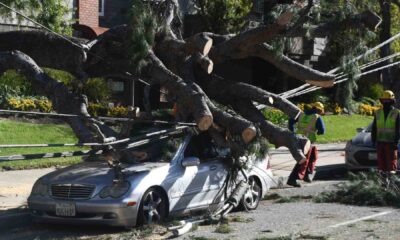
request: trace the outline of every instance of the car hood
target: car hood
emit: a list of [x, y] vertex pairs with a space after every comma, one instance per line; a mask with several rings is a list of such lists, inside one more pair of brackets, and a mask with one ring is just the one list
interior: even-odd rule
[[361, 132], [357, 134], [352, 140], [353, 145], [369, 147], [373, 147], [372, 141], [371, 138], [371, 133], [369, 132]]
[[[78, 164], [74, 165], [61, 169], [55, 171], [43, 177], [47, 181], [51, 183], [69, 183], [92, 184], [96, 185], [101, 184], [109, 184], [114, 178], [114, 172], [112, 168], [110, 168], [106, 162], [85, 162]], [[123, 172], [129, 177], [153, 170], [153, 169], [167, 165], [169, 163], [139, 163], [133, 164], [123, 165]]]

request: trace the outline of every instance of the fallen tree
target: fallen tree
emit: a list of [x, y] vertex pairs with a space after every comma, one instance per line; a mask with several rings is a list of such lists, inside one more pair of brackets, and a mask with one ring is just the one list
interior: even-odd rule
[[[66, 86], [45, 74], [41, 68], [46, 67], [66, 71], [74, 75], [78, 80], [83, 81], [91, 77], [122, 77], [132, 81], [140, 79], [152, 85], [157, 84], [168, 90], [169, 98], [177, 104], [180, 121], [194, 121], [201, 131], [210, 130], [217, 142], [243, 152], [242, 147], [256, 137], [258, 131], [269, 141], [277, 146], [287, 146], [297, 162], [305, 159], [310, 143], [307, 138], [292, 133], [269, 122], [255, 106], [253, 102], [262, 103], [281, 110], [290, 117], [296, 118], [301, 110], [287, 100], [253, 85], [234, 81], [212, 73], [214, 64], [226, 63], [234, 59], [245, 59], [251, 57], [257, 57], [270, 63], [288, 75], [315, 86], [329, 87], [333, 86], [334, 76], [305, 66], [285, 56], [277, 56], [269, 43], [278, 38], [291, 35], [295, 32], [302, 32], [302, 27], [313, 4], [313, 0], [292, 2], [292, 10], [285, 11], [272, 23], [249, 29], [237, 34], [222, 35], [206, 32], [200, 33], [186, 39], [182, 38], [180, 32], [179, 6], [176, 0], [152, 1], [148, 7], [137, 1], [137, 7], [145, 11], [147, 15], [133, 18], [131, 24], [114, 27], [90, 42], [68, 37], [62, 37], [43, 31], [20, 31], [0, 33], [0, 74], [8, 69], [19, 69], [33, 84], [35, 88], [52, 100], [57, 112], [79, 114], [80, 118], [68, 118], [69, 122], [82, 143], [95, 140], [105, 142], [118, 138], [118, 134], [101, 122], [91, 117], [87, 112], [87, 99], [70, 91]], [[349, 19], [348, 26], [356, 28], [364, 21], [357, 18], [357, 21]], [[332, 23], [315, 30], [318, 34], [330, 26], [337, 26]], [[299, 11], [298, 18], [294, 19], [294, 9]], [[370, 18], [366, 17], [370, 25], [377, 26], [370, 22]], [[150, 18], [155, 17], [157, 24]]]

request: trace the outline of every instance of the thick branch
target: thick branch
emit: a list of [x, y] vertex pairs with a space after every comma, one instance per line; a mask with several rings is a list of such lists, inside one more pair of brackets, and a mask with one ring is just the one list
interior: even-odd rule
[[116, 133], [100, 122], [90, 119], [90, 116], [87, 112], [87, 101], [85, 97], [76, 95], [69, 91], [67, 87], [63, 83], [53, 79], [43, 72], [43, 70], [36, 64], [34, 60], [25, 54], [19, 51], [14, 51], [10, 52], [0, 52], [0, 62], [1, 70], [10, 69], [15, 69], [20, 70], [23, 75], [32, 81], [34, 89], [43, 92], [52, 102], [56, 112], [81, 115], [83, 118], [70, 118], [69, 121], [72, 128], [82, 143], [83, 142], [89, 142], [94, 140], [94, 134], [88, 128], [91, 126], [101, 130], [95, 133], [95, 134], [105, 136], [101, 140], [105, 138], [116, 136]]
[[224, 127], [233, 135], [240, 135], [245, 143], [250, 142], [256, 135], [256, 130], [252, 123], [238, 116], [234, 116], [226, 112], [221, 110], [217, 107], [213, 103], [199, 86], [194, 82], [195, 78], [194, 71], [194, 61], [193, 61], [195, 57], [190, 57], [185, 62], [184, 71], [183, 75], [185, 80], [191, 87], [193, 89], [200, 93], [206, 101], [214, 117], [215, 122]]
[[275, 23], [260, 27], [249, 30], [243, 33], [239, 34], [220, 44], [211, 49], [210, 58], [216, 63], [220, 63], [228, 59], [235, 58], [243, 58], [243, 54], [246, 54], [247, 48], [251, 47], [251, 46], [265, 42], [272, 39], [284, 30], [291, 20], [294, 14], [290, 12], [285, 12], [279, 17]]
[[203, 74], [202, 75], [200, 71], [196, 71], [196, 73], [202, 81], [198, 81], [200, 85], [208, 95], [220, 102], [227, 104], [234, 99], [250, 99], [253, 101], [277, 108], [279, 109], [292, 118], [296, 118], [301, 110], [295, 105], [286, 99], [257, 87], [246, 83], [238, 82], [231, 81], [223, 79], [215, 75], [209, 76]]
[[[81, 78], [85, 75], [82, 68], [83, 63], [86, 61], [86, 52], [81, 48], [51, 33], [37, 30], [30, 31], [20, 31], [0, 32], [0, 51], [11, 51], [18, 50], [30, 56], [39, 66], [44, 67], [62, 70], [66, 71], [80, 78]], [[82, 44], [77, 39], [71, 38], [69, 39], [76, 44]]]
[[334, 80], [334, 75], [324, 73], [301, 64], [295, 61], [284, 55], [279, 59], [272, 51], [272, 47], [269, 45], [264, 43], [264, 44], [254, 46], [251, 52], [248, 54], [252, 56], [258, 57], [272, 64], [276, 67], [290, 76], [295, 78], [306, 82], [312, 85], [324, 87], [332, 87]]
[[200, 130], [204, 131], [208, 129], [213, 122], [213, 117], [202, 94], [198, 92], [193, 89], [179, 77], [166, 68], [162, 62], [153, 54], [155, 53], [150, 52], [147, 58], [148, 65], [142, 70], [146, 73], [153, 83], [157, 83], [164, 86], [172, 92], [177, 98], [178, 102], [186, 102], [190, 108], [189, 111], [193, 116]]
[[236, 101], [238, 102], [232, 103], [232, 107], [241, 114], [241, 115], [255, 123], [259, 126], [263, 136], [269, 141], [277, 147], [284, 146], [288, 148], [295, 160], [299, 162], [304, 161], [305, 157], [304, 154], [308, 152], [310, 147], [310, 142], [305, 136], [297, 135], [285, 129], [278, 127], [271, 123], [265, 120], [264, 116], [253, 105], [250, 101]]

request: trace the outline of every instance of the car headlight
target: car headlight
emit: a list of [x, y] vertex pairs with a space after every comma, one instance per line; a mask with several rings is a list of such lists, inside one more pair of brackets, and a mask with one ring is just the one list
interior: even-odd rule
[[44, 183], [41, 179], [40, 179], [36, 181], [32, 189], [31, 195], [35, 195], [46, 196], [48, 195], [48, 185]]
[[111, 186], [107, 186], [102, 189], [99, 194], [100, 198], [108, 198], [106, 197], [118, 198], [122, 197], [125, 193], [127, 193], [130, 187], [130, 183], [126, 181], [119, 183], [117, 183]]

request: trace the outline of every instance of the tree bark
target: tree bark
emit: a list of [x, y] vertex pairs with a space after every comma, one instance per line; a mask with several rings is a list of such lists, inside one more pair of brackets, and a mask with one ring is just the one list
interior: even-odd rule
[[[35, 89], [38, 90], [49, 98], [52, 102], [55, 109], [58, 113], [72, 114], [76, 114], [82, 117], [70, 117], [69, 120], [70, 125], [81, 142], [91, 142], [99, 140], [98, 137], [101, 135], [100, 141], [104, 142], [106, 138], [118, 136], [117, 134], [101, 122], [90, 119], [90, 116], [87, 111], [87, 99], [83, 96], [78, 96], [69, 91], [67, 87], [63, 83], [51, 78], [36, 64], [34, 60], [25, 54], [19, 51], [13, 51], [9, 52], [0, 52], [0, 70], [13, 69], [20, 70], [23, 75], [32, 82]], [[103, 132], [94, 132], [90, 130], [90, 126], [95, 129], [99, 129]]]
[[271, 123], [265, 119], [263, 115], [258, 111], [250, 101], [238, 101], [234, 103], [233, 102], [232, 107], [244, 117], [250, 120], [259, 126], [261, 132], [264, 137], [278, 148], [279, 147], [284, 146], [288, 148], [294, 158], [297, 162], [301, 162], [306, 159], [305, 154], [309, 151], [311, 144], [307, 138], [303, 136], [294, 134], [286, 129], [280, 128]]

